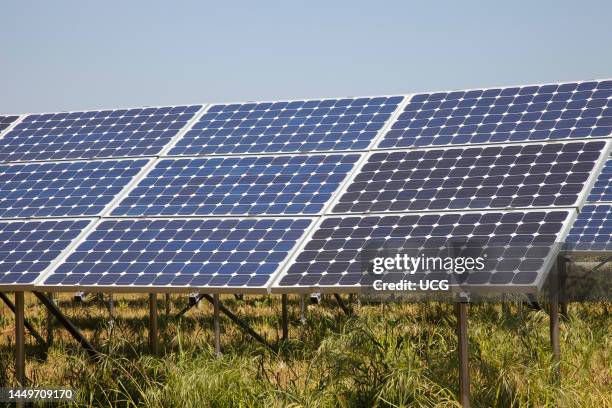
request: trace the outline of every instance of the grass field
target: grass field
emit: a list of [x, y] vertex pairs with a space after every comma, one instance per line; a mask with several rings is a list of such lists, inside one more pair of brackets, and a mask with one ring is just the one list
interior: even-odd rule
[[[115, 295], [115, 323], [111, 328], [105, 303], [95, 300], [82, 304], [74, 303], [68, 293], [58, 297], [58, 304], [65, 313], [105, 355], [100, 361], [92, 362], [66, 331], [56, 326], [53, 346], [46, 350], [27, 335], [27, 376], [31, 385], [66, 386], [78, 391], [78, 399], [72, 406], [215, 407], [333, 407], [458, 407], [455, 319], [452, 305], [435, 303], [417, 304], [354, 305], [355, 316], [346, 317], [331, 297], [319, 305], [309, 305], [304, 323], [300, 324], [298, 298], [290, 296], [290, 339], [277, 354], [254, 341], [226, 318], [221, 317], [223, 356], [216, 359], [213, 348], [212, 307], [205, 301], [178, 320], [173, 317], [187, 302], [186, 296], [173, 295], [170, 318], [165, 318], [164, 296], [159, 296], [161, 353], [159, 357], [150, 355], [147, 346], [148, 300], [147, 295]], [[548, 316], [545, 311], [532, 311], [519, 304], [506, 305], [482, 304], [470, 306], [470, 354], [473, 406], [481, 407], [612, 407], [612, 304], [571, 304], [569, 318], [561, 324], [562, 363], [560, 384], [554, 380], [549, 343]], [[274, 344], [280, 339], [280, 297], [248, 296], [242, 301], [223, 295], [222, 301]], [[0, 306], [0, 386], [11, 385], [14, 380], [14, 349], [13, 316], [8, 308]], [[45, 308], [31, 295], [26, 295], [26, 317], [45, 334]]]

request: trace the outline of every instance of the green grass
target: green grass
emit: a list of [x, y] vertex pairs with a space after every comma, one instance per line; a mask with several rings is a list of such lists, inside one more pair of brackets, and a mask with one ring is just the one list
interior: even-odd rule
[[[48, 350], [35, 344], [33, 338], [28, 336], [26, 373], [31, 384], [41, 386], [69, 386], [78, 392], [77, 401], [69, 406], [191, 407], [458, 407], [455, 319], [452, 305], [436, 303], [418, 304], [354, 305], [355, 315], [349, 318], [330, 299], [317, 306], [309, 306], [305, 323], [300, 325], [298, 299], [290, 296], [290, 339], [277, 354], [257, 343], [227, 319], [222, 317], [223, 357], [214, 356], [211, 308], [205, 301], [179, 320], [165, 318], [163, 297], [159, 296], [161, 353], [159, 357], [148, 354], [147, 327], [148, 300], [146, 295], [115, 295], [116, 320], [113, 330], [107, 324], [108, 313], [101, 302], [92, 301], [82, 305], [74, 304], [68, 295], [61, 295], [58, 304], [105, 356], [93, 363], [64, 330], [57, 326], [54, 345]], [[570, 304], [570, 317], [561, 324], [562, 363], [560, 384], [555, 381], [548, 336], [548, 316], [545, 311], [534, 312], [520, 305], [478, 304], [470, 306], [469, 327], [472, 401], [474, 407], [612, 407], [612, 304]], [[274, 344], [280, 339], [280, 297], [247, 296], [243, 302], [222, 295], [223, 302]], [[14, 355], [13, 318], [7, 307], [0, 307], [0, 387], [14, 383]], [[43, 332], [46, 313], [36, 299], [27, 295], [27, 319]], [[186, 302], [186, 296], [173, 296], [172, 312], [176, 313]]]

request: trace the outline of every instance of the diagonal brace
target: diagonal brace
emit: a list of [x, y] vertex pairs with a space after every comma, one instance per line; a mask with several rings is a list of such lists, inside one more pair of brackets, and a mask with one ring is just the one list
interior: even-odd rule
[[[234, 323], [240, 327], [255, 339], [262, 344], [267, 347], [271, 350], [275, 352], [278, 350], [266, 341], [266, 339], [256, 332], [246, 323], [228, 309], [220, 302], [218, 303], [219, 309], [223, 313]], [[215, 304], [214, 300], [212, 296], [207, 294], [201, 294], [201, 296], [214, 305]]]
[[84, 336], [78, 329], [49, 298], [42, 293], [34, 291], [33, 293], [45, 306], [67, 330], [78, 343], [86, 350], [90, 357], [99, 357], [100, 353], [94, 347]]
[[351, 316], [352, 315], [352, 311], [351, 308], [346, 305], [339, 294], [338, 293], [334, 293], [334, 297], [337, 302], [339, 306], [347, 316]]

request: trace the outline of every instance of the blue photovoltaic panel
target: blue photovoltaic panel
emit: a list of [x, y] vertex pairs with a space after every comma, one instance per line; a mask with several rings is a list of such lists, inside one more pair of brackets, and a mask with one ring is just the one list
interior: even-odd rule
[[[497, 256], [489, 256], [488, 261], [493, 266], [486, 271], [467, 273], [459, 276], [463, 285], [473, 286], [492, 285], [535, 285], [547, 258], [554, 252], [553, 247], [569, 218], [570, 212], [566, 210], [556, 211], [441, 213], [377, 216], [330, 217], [325, 219], [299, 253], [278, 285], [282, 287], [339, 286], [360, 286], [368, 269], [364, 265], [368, 255], [363, 255], [368, 248], [416, 248], [421, 255], [423, 249], [438, 249], [468, 242]], [[437, 279], [448, 277], [447, 273]]]
[[39, 276], [79, 234], [91, 221], [80, 220], [50, 221], [0, 222], [0, 286], [14, 284], [26, 284], [33, 283]]
[[201, 107], [197, 106], [179, 106], [175, 107], [143, 108], [115, 110], [39, 114], [30, 115], [17, 125], [0, 140], [0, 161], [4, 162], [88, 158], [130, 157], [157, 154], [187, 123]]
[[0, 218], [81, 216], [98, 215], [111, 201], [134, 177], [148, 161], [144, 160], [109, 160], [107, 161], [38, 163], [6, 165], [0, 165]]
[[318, 214], [359, 158], [357, 154], [350, 155], [273, 156], [162, 160], [120, 204], [111, 214], [132, 216], [177, 215], [286, 214]]
[[211, 219], [206, 220], [190, 219], [124, 220], [105, 221], [99, 225], [55, 271], [46, 278], [44, 285], [81, 286], [145, 286], [150, 285], [158, 287], [228, 287], [259, 288], [264, 287], [312, 221], [308, 219]]
[[372, 154], [333, 209], [333, 213], [365, 213], [369, 212], [506, 208], [522, 208], [578, 205], [578, 200], [606, 145], [603, 141], [556, 143], [521, 145], [500, 145], [484, 147], [383, 152]]
[[368, 148], [371, 142], [395, 110], [403, 98], [402, 96], [365, 98], [234, 104], [212, 106], [193, 127], [178, 142], [170, 152], [171, 155], [230, 154], [250, 153], [361, 150]]
[[603, 205], [587, 205], [583, 207], [565, 241], [567, 250], [584, 251], [590, 251], [594, 252], [601, 251], [608, 251], [612, 250], [612, 205], [608, 204]]
[[612, 134], [612, 80], [504, 88], [422, 94], [413, 96], [403, 111], [379, 144], [378, 148], [450, 145], [501, 142], [514, 142], [594, 137], [604, 137]]
[[596, 182], [587, 198], [587, 202], [612, 202], [612, 160], [608, 160], [605, 165]]
[[1, 132], [7, 128], [17, 119], [18, 119], [18, 116], [0, 116], [0, 132]]

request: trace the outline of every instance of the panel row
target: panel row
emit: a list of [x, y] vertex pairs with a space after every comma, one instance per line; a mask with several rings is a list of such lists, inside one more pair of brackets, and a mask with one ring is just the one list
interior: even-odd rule
[[[0, 162], [95, 158], [111, 158], [157, 155], [183, 127], [187, 131], [171, 150], [169, 155], [213, 155], [366, 150], [388, 122], [403, 100], [402, 96], [295, 101], [261, 102], [214, 105], [189, 129], [185, 127], [202, 106], [186, 106], [40, 114], [27, 116], [0, 140]], [[448, 92], [414, 95], [379, 143], [378, 148], [390, 148], [552, 140], [574, 138], [607, 137], [612, 133], [612, 80]], [[0, 131], [13, 122], [17, 117], [0, 117]]]
[[[326, 217], [294, 259], [289, 257], [313, 221], [307, 218], [285, 219], [131, 219], [102, 221], [68, 256], [47, 275], [40, 287], [73, 288], [97, 288], [168, 289], [263, 290], [268, 288], [286, 264], [289, 268], [280, 281], [279, 289], [346, 287], [358, 289], [371, 274], [364, 254], [369, 248], [416, 249], [421, 254], [430, 249], [440, 250], [458, 244], [482, 250], [488, 254], [487, 269], [458, 276], [458, 283], [471, 290], [487, 287], [536, 287], [546, 272], [545, 267], [556, 252], [556, 244], [573, 216], [568, 210], [551, 211], [533, 211], [509, 212], [432, 213], [420, 215]], [[0, 286], [31, 284], [68, 246], [91, 221], [86, 220], [0, 222]]]

